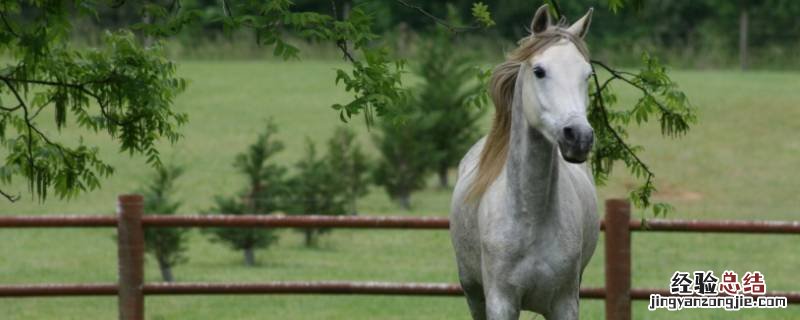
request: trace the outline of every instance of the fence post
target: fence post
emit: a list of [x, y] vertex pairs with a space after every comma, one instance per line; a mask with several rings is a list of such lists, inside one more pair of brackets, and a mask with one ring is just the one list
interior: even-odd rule
[[632, 319], [631, 298], [631, 236], [629, 223], [631, 210], [631, 205], [626, 199], [608, 199], [606, 203], [605, 226], [605, 252], [606, 320], [628, 320]]
[[118, 241], [118, 307], [120, 320], [144, 320], [144, 298], [142, 290], [144, 279], [144, 236], [141, 221], [143, 213], [143, 196], [134, 194], [122, 195], [118, 197], [117, 217], [118, 221], [117, 237]]

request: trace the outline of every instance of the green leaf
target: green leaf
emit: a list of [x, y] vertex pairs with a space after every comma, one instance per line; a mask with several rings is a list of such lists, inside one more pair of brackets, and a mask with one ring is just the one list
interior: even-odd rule
[[481, 2], [475, 2], [472, 6], [471, 11], [473, 18], [477, 21], [484, 27], [490, 27], [495, 25], [495, 23], [491, 17], [488, 6]]

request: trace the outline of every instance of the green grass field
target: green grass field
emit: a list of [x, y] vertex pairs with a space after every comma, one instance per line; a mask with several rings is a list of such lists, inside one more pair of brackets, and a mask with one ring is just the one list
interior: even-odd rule
[[[662, 139], [655, 125], [632, 130], [632, 139], [648, 148], [643, 155], [658, 175], [659, 200], [671, 202], [677, 209], [669, 218], [723, 219], [800, 219], [800, 171], [797, 166], [800, 153], [800, 74], [786, 73], [707, 71], [677, 71], [673, 74], [699, 109], [699, 124], [683, 140]], [[180, 143], [162, 146], [163, 160], [187, 165], [187, 172], [178, 184], [185, 214], [209, 208], [213, 195], [236, 193], [244, 181], [231, 166], [235, 154], [251, 143], [268, 117], [275, 117], [287, 149], [277, 160], [290, 164], [302, 154], [306, 135], [321, 144], [340, 122], [328, 105], [346, 101], [348, 95], [333, 84], [335, 62], [182, 62], [179, 73], [191, 80], [189, 88], [177, 101], [177, 108], [191, 115]], [[192, 234], [188, 263], [175, 268], [177, 281], [364, 280], [432, 282], [457, 282], [452, 251], [446, 231], [395, 231], [337, 230], [323, 237], [319, 248], [305, 249], [299, 233], [285, 229], [277, 246], [257, 252], [258, 267], [243, 267], [241, 254], [209, 241], [197, 231]], [[462, 298], [426, 298], [355, 296], [160, 296], [147, 298], [147, 319], [468, 319], [466, 303]], [[713, 270], [718, 275], [727, 268], [739, 272], [758, 270], [765, 274], [769, 290], [800, 290], [798, 236], [760, 236], [638, 233], [633, 239], [634, 286], [666, 288], [673, 271]], [[111, 282], [116, 280], [114, 229], [0, 229], [0, 283]], [[134, 191], [151, 174], [143, 158], [119, 154], [108, 139], [85, 134], [87, 142], [103, 145], [102, 154], [118, 171], [103, 183], [103, 188], [66, 202], [52, 197], [42, 204], [30, 199], [21, 182], [15, 190], [24, 193], [24, 201], [0, 204], [0, 214], [112, 214], [117, 194]], [[116, 298], [46, 298], [0, 299], [1, 319], [111, 319], [116, 317]], [[412, 196], [413, 212], [402, 212], [377, 187], [359, 203], [361, 213], [373, 215], [447, 215], [450, 191], [437, 189], [432, 179], [429, 188]], [[800, 319], [800, 307], [794, 305], [784, 310], [648, 312], [644, 302], [634, 304], [636, 319]], [[600, 187], [600, 199], [623, 196], [635, 181], [620, 166], [608, 185]], [[603, 286], [603, 252], [601, 244], [584, 276], [584, 286]], [[584, 319], [603, 319], [603, 303], [584, 299], [580, 308]], [[371, 137], [360, 118], [350, 124], [358, 129], [362, 143], [374, 155]], [[147, 261], [147, 281], [160, 280], [155, 261]], [[58, 139], [72, 142], [80, 133], [66, 129]], [[621, 103], [630, 103], [634, 92], [622, 90]]]

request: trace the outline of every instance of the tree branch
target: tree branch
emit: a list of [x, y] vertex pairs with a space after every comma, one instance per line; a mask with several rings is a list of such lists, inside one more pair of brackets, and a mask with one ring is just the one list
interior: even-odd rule
[[117, 119], [110, 114], [107, 109], [108, 108], [107, 103], [94, 92], [84, 87], [88, 84], [104, 84], [110, 82], [113, 78], [113, 74], [103, 79], [88, 81], [81, 83], [77, 83], [58, 82], [45, 80], [27, 79], [22, 79], [0, 76], [0, 80], [2, 80], [10, 86], [9, 82], [19, 82], [51, 86], [58, 86], [76, 89], [92, 97], [97, 103], [104, 117], [113, 123], [119, 126], [129, 125], [138, 119], [130, 119], [130, 121], [123, 122]]
[[9, 202], [15, 202], [20, 199], [20, 197], [19, 195], [15, 196], [9, 194], [0, 189], [0, 195], [1, 195], [6, 198]]
[[12, 112], [17, 110], [21, 108], [23, 106], [20, 104], [15, 107], [11, 108], [8, 108], [0, 106], [0, 110], [2, 110], [8, 112]]
[[548, 0], [547, 2], [551, 4], [552, 4], [553, 10], [555, 12], [556, 16], [556, 20], [559, 20], [563, 18], [563, 15], [560, 6], [557, 1]]
[[[72, 166], [67, 155], [75, 156], [72, 152], [61, 145], [53, 142], [41, 131], [32, 122], [33, 117], [30, 116], [28, 107], [25, 103], [25, 101], [8, 78], [2, 78], [2, 80], [9, 88], [19, 103], [19, 106], [24, 110], [24, 120], [28, 133], [26, 137], [27, 149], [26, 157], [28, 161], [32, 176], [35, 169], [35, 165], [33, 153], [33, 133], [35, 132], [47, 144], [56, 148], [64, 161], [67, 168], [72, 169]], [[33, 188], [34, 179], [30, 179], [31, 188]], [[4, 195], [7, 199], [12, 200], [4, 192]]]
[[126, 2], [126, 0], [121, 0], [115, 3], [113, 3], [113, 2], [108, 5], [113, 9], [117, 9], [123, 6]]
[[[610, 73], [612, 77], [606, 80], [601, 88], [604, 89], [606, 85], [614, 79], [618, 79], [623, 81], [640, 90], [644, 94], [652, 97], [653, 95], [651, 92], [639, 84], [623, 76], [623, 75], [627, 75], [639, 79], [641, 78], [639, 76], [629, 72], [621, 71], [612, 68], [608, 66], [602, 62], [596, 60], [592, 60], [589, 62], [600, 66]], [[662, 113], [671, 115], [675, 115], [675, 113], [667, 108], [660, 102], [656, 99], [653, 99], [653, 102], [658, 106]]]
[[3, 12], [0, 12], [0, 19], [12, 35], [18, 38], [20, 38], [20, 35], [16, 32], [15, 32], [10, 24], [7, 20], [6, 15], [5, 17], [4, 11], [7, 11], [8, 10], [6, 5], [4, 3], [4, 10]]
[[617, 141], [622, 145], [626, 152], [646, 171], [647, 175], [646, 184], [650, 184], [655, 175], [647, 165], [638, 156], [613, 127], [610, 122], [606, 108], [602, 99], [602, 92], [599, 88], [601, 87], [599, 81], [597, 73], [592, 65], [592, 76], [596, 89], [594, 93], [595, 100], [602, 114], [603, 121], [605, 125], [609, 130]]
[[[356, 60], [349, 51], [347, 41], [344, 39], [337, 39], [336, 42], [337, 47], [342, 51], [344, 59], [348, 60], [352, 63], [356, 63]], [[330, 0], [331, 4], [332, 14], [333, 19], [338, 21], [339, 17], [337, 11], [337, 6], [335, 0]]]
[[81, 83], [73, 83], [50, 81], [46, 80], [26, 79], [22, 79], [4, 76], [0, 76], [0, 80], [6, 80], [14, 82], [22, 82], [26, 83], [43, 85], [54, 86], [59, 86], [72, 88], [79, 89], [86, 89], [82, 87], [89, 84], [98, 84], [107, 83], [112, 80], [112, 75], [110, 75], [104, 79], [88, 81]]
[[351, 54], [348, 49], [346, 40], [341, 40], [341, 39], [336, 41], [336, 44], [338, 48], [342, 51], [343, 55], [346, 59], [352, 63], [356, 63], [356, 60]]
[[[29, 163], [31, 174], [33, 174], [34, 169], [33, 150], [32, 152], [33, 141], [32, 128], [33, 126], [29, 118], [29, 111], [24, 99], [22, 97], [17, 90], [12, 84], [10, 80], [3, 78], [3, 82], [8, 86], [10, 90], [16, 98], [22, 108], [24, 112], [24, 117], [26, 124], [28, 133], [26, 138], [27, 148], [27, 152], [26, 157]], [[33, 179], [29, 183], [33, 184]], [[33, 188], [31, 184], [31, 190]]]
[[415, 10], [420, 13], [434, 21], [435, 23], [440, 25], [451, 31], [449, 32], [458, 33], [467, 31], [480, 29], [482, 27], [480, 25], [476, 24], [465, 26], [454, 26], [443, 19], [436, 16], [420, 7], [421, 6], [411, 4], [404, 0], [395, 0], [400, 4], [408, 8]]

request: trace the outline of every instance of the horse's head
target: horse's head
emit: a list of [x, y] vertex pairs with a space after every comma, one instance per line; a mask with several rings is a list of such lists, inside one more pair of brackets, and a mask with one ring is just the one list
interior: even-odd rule
[[493, 72], [489, 92], [496, 109], [494, 120], [481, 152], [477, 175], [474, 179], [468, 199], [479, 199], [504, 168], [508, 157], [513, 110], [521, 110], [528, 126], [539, 132], [551, 142], [557, 144], [564, 160], [574, 163], [582, 163], [587, 159], [594, 140], [592, 128], [587, 120], [588, 83], [592, 70], [583, 38], [586, 34], [591, 20], [592, 10], [569, 27], [561, 21], [553, 24], [546, 5], [538, 9], [531, 23], [531, 34], [519, 41], [519, 47], [509, 53], [506, 61], [496, 66]]
[[530, 42], [529, 56], [522, 59], [518, 77], [522, 77], [522, 106], [526, 119], [531, 127], [539, 131], [553, 143], [557, 143], [564, 159], [573, 163], [581, 163], [586, 160], [593, 143], [593, 130], [587, 119], [588, 89], [588, 81], [593, 71], [588, 60], [588, 53], [582, 40], [588, 30], [592, 13], [591, 9], [580, 19], [570, 26], [552, 23], [547, 5], [538, 8], [531, 24], [531, 36], [522, 40], [524, 48], [526, 40]]

